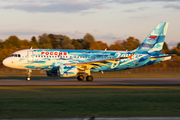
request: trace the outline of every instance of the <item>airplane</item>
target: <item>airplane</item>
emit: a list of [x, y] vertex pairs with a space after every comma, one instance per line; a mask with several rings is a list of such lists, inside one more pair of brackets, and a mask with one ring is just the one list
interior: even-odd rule
[[172, 59], [168, 54], [161, 54], [167, 30], [169, 23], [167, 22], [160, 22], [155, 28], [147, 37], [144, 41], [137, 49], [130, 51], [121, 51], [99, 50], [78, 50], [56, 49], [28, 49], [16, 51], [12, 55], [8, 57], [3, 60], [3, 64], [8, 67], [18, 69], [22, 69], [27, 70], [27, 76], [26, 80], [29, 81], [32, 79], [30, 78], [32, 70], [42, 70], [46, 71], [46, 75], [52, 77], [70, 77], [77, 76], [77, 81], [83, 81], [84, 79], [83, 74], [87, 74], [86, 81], [93, 81], [93, 77], [90, 73], [94, 72], [115, 71], [131, 69], [144, 66], [157, 63]]

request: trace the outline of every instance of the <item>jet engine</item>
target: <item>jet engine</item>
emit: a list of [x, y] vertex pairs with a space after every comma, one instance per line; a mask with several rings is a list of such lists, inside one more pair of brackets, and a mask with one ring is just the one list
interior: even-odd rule
[[54, 70], [46, 71], [46, 75], [52, 77], [57, 77], [55, 76], [64, 77], [69, 77], [76, 76], [79, 72], [80, 74], [80, 72], [77, 67], [78, 66], [65, 65], [62, 65], [58, 66], [57, 70]]
[[59, 76], [62, 77], [69, 77], [76, 76], [78, 72], [77, 66], [64, 65], [60, 65], [58, 68], [58, 72], [57, 70]]

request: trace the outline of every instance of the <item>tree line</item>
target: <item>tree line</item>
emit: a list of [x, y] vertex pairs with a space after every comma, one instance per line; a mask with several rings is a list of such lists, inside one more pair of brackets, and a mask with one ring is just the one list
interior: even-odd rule
[[[34, 48], [43, 49], [77, 49], [81, 50], [85, 49], [90, 50], [106, 50], [104, 49], [111, 50], [128, 50], [128, 51], [136, 49], [140, 44], [141, 44], [139, 40], [133, 37], [130, 37], [125, 40], [118, 40], [114, 42], [115, 43], [108, 46], [107, 43], [105, 43], [101, 41], [96, 41], [92, 34], [88, 34], [90, 33], [85, 34], [83, 38], [81, 39], [70, 39], [68, 36], [64, 35], [48, 34], [44, 33], [46, 34], [39, 35], [37, 39], [35, 36], [32, 37], [30, 41], [25, 39], [26, 40], [21, 40], [16, 36], [11, 36], [7, 39], [3, 41], [4, 40], [0, 40], [0, 65], [2, 68], [2, 60], [7, 57], [11, 55], [14, 52], [23, 49], [28, 49], [32, 47]], [[169, 50], [168, 46], [165, 42], [162, 52], [164, 53], [179, 54], [180, 56], [180, 43], [178, 43], [177, 47], [175, 47], [171, 50]]]

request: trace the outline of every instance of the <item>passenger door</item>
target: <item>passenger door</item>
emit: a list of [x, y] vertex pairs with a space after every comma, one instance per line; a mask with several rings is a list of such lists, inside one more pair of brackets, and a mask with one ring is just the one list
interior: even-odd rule
[[27, 51], [27, 61], [29, 62], [33, 62], [34, 61], [33, 56], [33, 51], [31, 50], [29, 51]]

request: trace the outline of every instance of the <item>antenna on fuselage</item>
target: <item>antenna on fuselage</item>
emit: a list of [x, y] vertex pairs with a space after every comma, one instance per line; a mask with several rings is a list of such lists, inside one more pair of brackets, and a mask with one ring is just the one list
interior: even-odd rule
[[29, 48], [32, 49], [34, 47]]
[[107, 51], [107, 48], [105, 48], [105, 51]]

